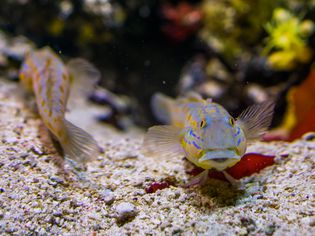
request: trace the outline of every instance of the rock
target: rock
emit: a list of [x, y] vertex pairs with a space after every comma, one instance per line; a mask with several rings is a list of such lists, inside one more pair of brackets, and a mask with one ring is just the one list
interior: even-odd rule
[[116, 217], [118, 223], [122, 224], [133, 219], [137, 214], [138, 213], [135, 207], [132, 203], [126, 202], [122, 202], [115, 207]]
[[315, 133], [313, 132], [309, 132], [305, 134], [302, 136], [302, 140], [303, 139], [307, 141], [313, 141], [315, 138]]
[[50, 175], [49, 180], [57, 185], [58, 184], [64, 184], [64, 182], [60, 177], [56, 176], [51, 176]]
[[34, 208], [33, 212], [36, 214], [38, 214], [42, 213], [42, 209], [40, 208]]
[[105, 203], [109, 205], [113, 203], [115, 199], [115, 196], [113, 192], [109, 189], [106, 189], [101, 193], [102, 197], [102, 201], [103, 199]]

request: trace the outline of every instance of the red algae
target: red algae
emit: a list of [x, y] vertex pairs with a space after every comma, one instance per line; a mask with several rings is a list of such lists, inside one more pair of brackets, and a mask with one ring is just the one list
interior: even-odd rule
[[248, 153], [243, 156], [240, 162], [239, 162], [235, 165], [233, 167], [229, 168], [226, 170], [228, 174], [230, 174], [233, 178], [238, 179], [242, 178], [246, 176], [249, 176], [253, 174], [258, 172], [268, 166], [270, 166], [274, 164], [274, 157], [276, 156], [270, 155], [264, 155], [256, 153]]
[[169, 187], [171, 185], [167, 182], [155, 182], [151, 183], [148, 187], [145, 188], [146, 193], [154, 193], [158, 190], [161, 190]]
[[[255, 173], [257, 173], [261, 170], [268, 166], [270, 166], [274, 164], [274, 157], [276, 156], [270, 155], [266, 155], [255, 153], [248, 153], [243, 156], [241, 160], [237, 164], [230, 168], [226, 169], [226, 172], [236, 179], [240, 179], [244, 177], [249, 176]], [[222, 180], [226, 180], [226, 179], [222, 172], [217, 171], [213, 170], [215, 171], [209, 171], [209, 175], [208, 173], [209, 178], [212, 178]], [[196, 167], [191, 170], [185, 172], [188, 174], [195, 176], [202, 172], [204, 170], [200, 167]]]
[[177, 4], [179, 6], [173, 6], [167, 3], [166, 3], [161, 6], [161, 11], [163, 18], [169, 22], [162, 26], [162, 30], [166, 35], [167, 37], [175, 42], [181, 42], [185, 40], [199, 29], [202, 16], [201, 11], [197, 8], [190, 4], [185, 2]]

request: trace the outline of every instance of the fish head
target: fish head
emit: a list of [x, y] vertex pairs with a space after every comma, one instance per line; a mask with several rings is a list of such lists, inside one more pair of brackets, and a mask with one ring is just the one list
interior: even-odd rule
[[197, 114], [192, 114], [191, 117], [195, 120], [191, 124], [192, 129], [187, 133], [185, 138], [190, 140], [197, 147], [201, 149], [194, 163], [205, 169], [213, 168], [220, 171], [232, 166], [238, 162], [244, 154], [246, 150], [246, 139], [243, 131], [232, 116], [221, 106], [215, 103], [211, 103], [193, 111], [198, 111]]

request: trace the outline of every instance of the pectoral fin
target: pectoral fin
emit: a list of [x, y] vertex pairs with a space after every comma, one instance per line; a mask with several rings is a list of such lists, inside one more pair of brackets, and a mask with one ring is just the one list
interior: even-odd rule
[[199, 174], [198, 175], [193, 177], [189, 182], [183, 185], [184, 188], [188, 188], [195, 185], [204, 185], [206, 182], [208, 178], [209, 170], [205, 170], [203, 171]]
[[237, 119], [237, 124], [241, 127], [244, 132], [247, 139], [254, 139], [259, 137], [267, 130], [271, 123], [273, 115], [275, 103], [272, 101], [267, 101], [262, 103], [254, 105], [249, 107], [241, 113], [241, 114]]
[[148, 156], [152, 156], [152, 155], [156, 156], [175, 157], [182, 157], [186, 155], [180, 143], [181, 129], [173, 126], [165, 125], [155, 126], [149, 128], [148, 133], [144, 136], [144, 140], [142, 149], [142, 153]]

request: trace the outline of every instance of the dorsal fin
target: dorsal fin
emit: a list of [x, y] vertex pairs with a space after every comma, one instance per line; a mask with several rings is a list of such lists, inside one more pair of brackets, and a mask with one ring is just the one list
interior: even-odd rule
[[96, 85], [99, 80], [101, 76], [101, 75], [99, 71], [96, 67], [86, 60], [82, 58], [76, 58], [71, 60], [67, 63], [67, 67], [72, 78], [73, 79], [72, 84], [73, 89], [71, 89], [71, 96], [79, 96], [86, 95], [91, 92]]
[[171, 107], [173, 106], [174, 102], [175, 101], [171, 98], [161, 93], [156, 93], [152, 96], [151, 103], [151, 108], [153, 113], [157, 120], [165, 124], [169, 124], [172, 122], [171, 119]]

